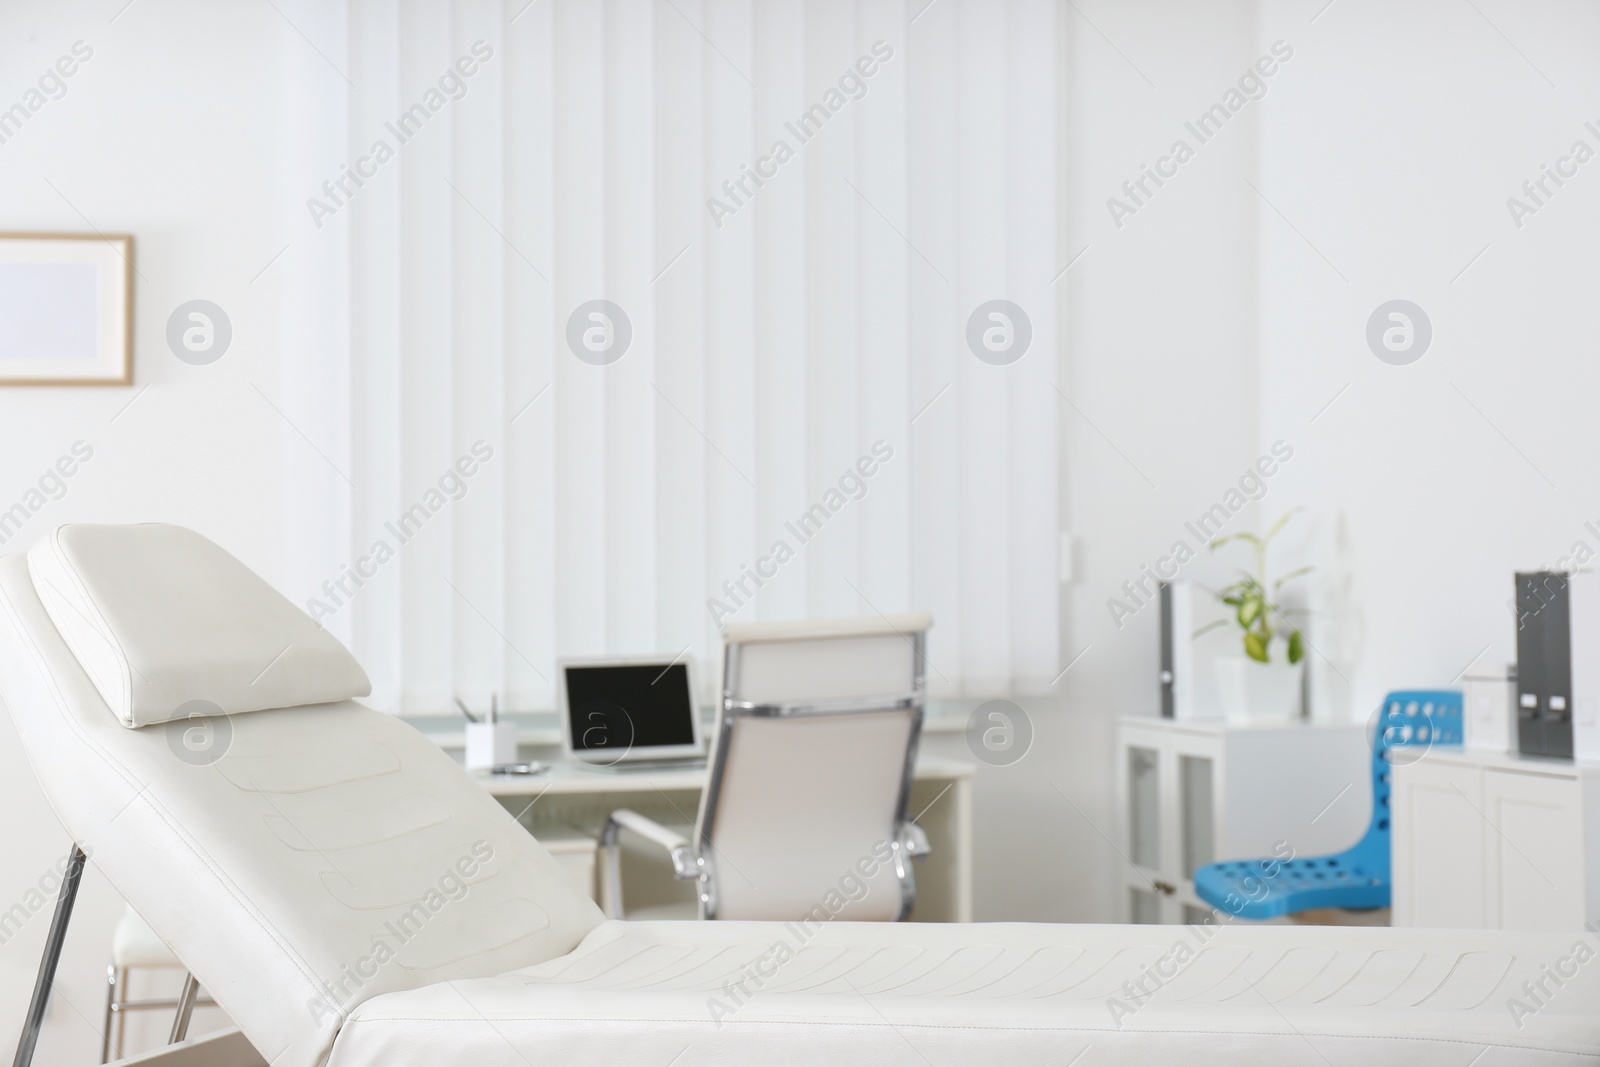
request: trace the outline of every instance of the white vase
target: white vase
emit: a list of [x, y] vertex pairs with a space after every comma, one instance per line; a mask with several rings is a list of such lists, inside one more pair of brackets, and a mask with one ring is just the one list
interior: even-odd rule
[[[1290, 664], [1280, 658], [1266, 664], [1243, 656], [1217, 657], [1215, 664], [1219, 702], [1228, 721], [1238, 723], [1281, 722], [1299, 717], [1301, 709], [1303, 663]], [[1274, 649], [1281, 657], [1282, 650]]]

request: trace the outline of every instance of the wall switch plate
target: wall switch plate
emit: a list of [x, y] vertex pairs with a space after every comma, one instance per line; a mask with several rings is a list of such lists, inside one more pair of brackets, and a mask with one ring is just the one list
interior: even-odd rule
[[1497, 671], [1487, 668], [1476, 668], [1463, 675], [1464, 705], [1464, 744], [1467, 749], [1498, 753], [1516, 752], [1517, 748], [1517, 717], [1514, 698], [1516, 685], [1512, 678], [1514, 672], [1507, 667]]

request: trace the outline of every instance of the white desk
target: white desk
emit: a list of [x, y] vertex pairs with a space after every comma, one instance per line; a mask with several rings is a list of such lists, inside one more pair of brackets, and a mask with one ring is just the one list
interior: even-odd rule
[[[561, 759], [559, 753], [529, 752], [532, 757], [552, 762], [551, 770], [539, 776], [475, 776], [534, 835], [555, 845], [579, 837], [595, 839], [612, 810], [626, 806], [666, 825], [686, 829], [693, 826], [708, 772], [705, 767], [619, 771], [590, 769]], [[971, 798], [972, 764], [925, 756], [918, 760], [908, 809], [928, 835], [933, 852], [916, 869], [917, 899], [913, 921], [972, 921]], [[693, 900], [693, 884], [674, 881], [667, 858], [657, 850], [630, 849], [624, 836], [624, 897], [630, 907]]]

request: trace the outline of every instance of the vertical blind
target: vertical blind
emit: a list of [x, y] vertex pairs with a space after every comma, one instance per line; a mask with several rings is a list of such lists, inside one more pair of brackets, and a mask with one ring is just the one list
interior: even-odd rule
[[[1046, 688], [1057, 671], [1057, 107], [1055, 10], [1046, 0], [863, 2], [464, 0], [413, 4], [349, 0], [347, 154], [312, 212], [349, 241], [351, 320], [353, 596], [327, 606], [373, 676], [375, 700], [399, 712], [440, 712], [454, 696], [520, 708], [550, 707], [557, 658], [606, 654], [693, 655], [711, 686], [722, 621], [932, 610], [927, 676], [935, 697]], [[967, 336], [974, 309], [1000, 298], [1021, 308], [1032, 338], [1023, 357], [1004, 366], [978, 358]]]

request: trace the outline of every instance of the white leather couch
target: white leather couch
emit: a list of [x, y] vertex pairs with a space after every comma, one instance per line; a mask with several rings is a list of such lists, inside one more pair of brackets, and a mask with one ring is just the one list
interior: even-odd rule
[[1600, 1063], [1600, 966], [1594, 934], [1229, 926], [1206, 933], [1179, 927], [606, 921], [526, 832], [449, 758], [405, 723], [360, 705], [367, 679], [345, 649], [230, 555], [192, 531], [153, 525], [60, 527], [27, 554], [0, 558], [0, 691], [59, 819], [109, 881], [155, 929], [273, 1067], [328, 1067], [737, 1064], [920, 1065], [989, 1064], [1386, 1064], [1427, 1067]]

